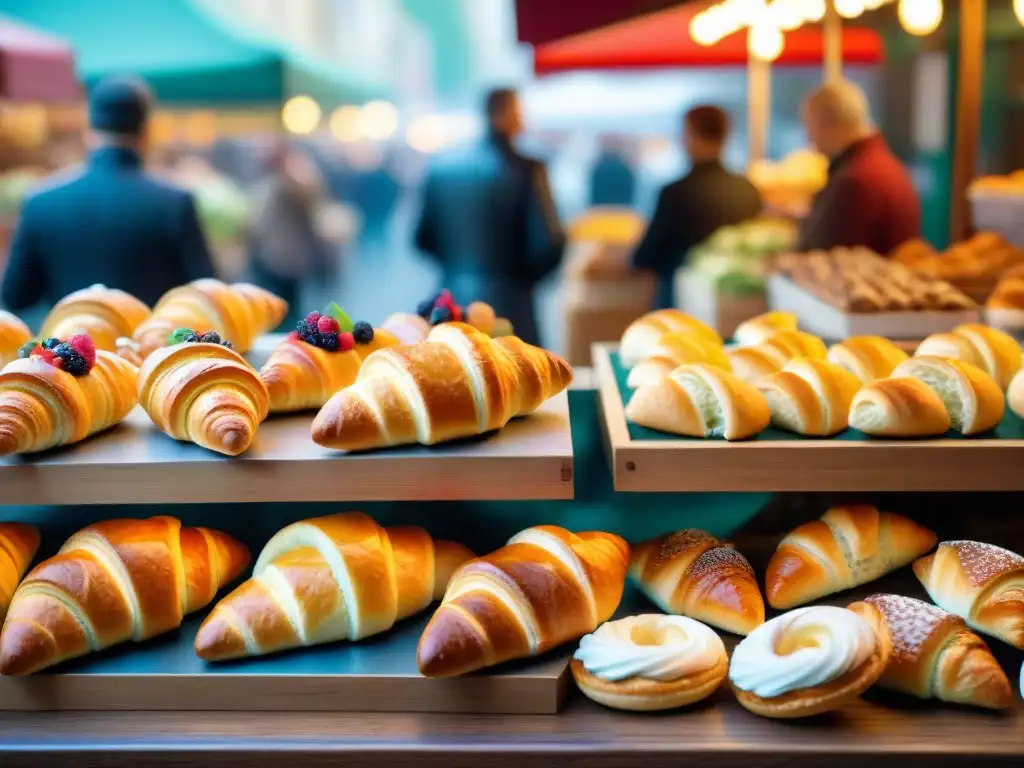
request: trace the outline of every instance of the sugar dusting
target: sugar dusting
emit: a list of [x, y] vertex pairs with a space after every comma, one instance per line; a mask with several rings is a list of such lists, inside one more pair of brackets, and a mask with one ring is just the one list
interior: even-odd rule
[[885, 617], [891, 635], [893, 659], [900, 663], [914, 663], [919, 657], [928, 638], [939, 626], [948, 621], [960, 622], [958, 618], [938, 607], [914, 598], [890, 594], [877, 594], [866, 598], [865, 601], [877, 607]]
[[741, 553], [729, 546], [722, 546], [707, 550], [696, 559], [689, 572], [690, 578], [698, 578], [702, 575], [717, 568], [740, 568], [754, 576], [753, 570], [749, 563]]
[[1024, 557], [995, 545], [975, 541], [960, 540], [945, 542], [941, 546], [951, 547], [956, 550], [964, 571], [973, 586], [977, 587], [984, 586], [992, 579], [1008, 571], [1024, 567]]
[[657, 540], [657, 548], [653, 556], [651, 566], [656, 567], [663, 563], [671, 562], [675, 558], [692, 550], [712, 547], [718, 545], [719, 541], [712, 535], [702, 530], [696, 529], [686, 529], [674, 533], [666, 534]]

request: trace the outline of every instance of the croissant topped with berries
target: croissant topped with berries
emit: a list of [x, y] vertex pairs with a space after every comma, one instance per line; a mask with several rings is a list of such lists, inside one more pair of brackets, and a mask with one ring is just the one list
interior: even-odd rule
[[433, 297], [422, 302], [417, 307], [416, 314], [396, 313], [389, 316], [381, 327], [392, 333], [405, 344], [411, 344], [426, 340], [432, 327], [443, 323], [454, 322], [465, 322], [483, 333], [495, 338], [513, 335], [513, 329], [509, 319], [502, 317], [497, 317], [494, 309], [485, 302], [475, 301], [464, 307], [456, 304], [450, 291], [446, 289], [441, 291]]
[[31, 331], [17, 316], [0, 309], [0, 367], [17, 358], [19, 349], [31, 339]]
[[29, 350], [23, 349], [21, 358], [10, 363], [0, 371], [0, 455], [32, 453], [78, 442], [115, 425], [125, 418], [135, 405], [137, 369], [115, 354], [96, 350], [88, 336], [77, 335], [64, 342], [52, 339]]
[[42, 338], [68, 338], [74, 335], [85, 334], [91, 338], [97, 349], [114, 352], [117, 338], [132, 335], [139, 325], [150, 317], [150, 309], [146, 304], [126, 292], [101, 285], [95, 285], [72, 293], [55, 305], [44, 321], [40, 333]]
[[375, 350], [398, 345], [399, 341], [394, 335], [364, 322], [352, 324], [340, 310], [341, 320], [329, 314], [310, 313], [296, 330], [274, 349], [259, 374], [269, 393], [271, 413], [290, 412], [322, 407], [333, 394], [354, 383], [364, 360]]
[[328, 448], [353, 451], [416, 443], [428, 445], [484, 433], [504, 427], [513, 417], [529, 414], [570, 384], [573, 372], [567, 363], [555, 354], [530, 345], [515, 337], [491, 338], [467, 324], [451, 322], [435, 326], [426, 342], [380, 350], [367, 357], [354, 384], [333, 396], [318, 413], [313, 425], [313, 441]]
[[152, 316], [136, 329], [133, 337], [140, 345], [143, 358], [160, 348], [167, 346], [170, 334], [177, 328], [192, 328], [201, 331], [214, 331], [224, 338], [231, 339], [240, 353], [249, 351], [257, 337], [276, 328], [287, 312], [287, 302], [262, 288], [248, 283], [227, 284], [211, 278], [198, 280], [168, 291], [154, 307]]
[[138, 384], [139, 403], [159, 429], [177, 440], [191, 442], [213, 451], [230, 456], [241, 454], [250, 446], [259, 425], [268, 415], [269, 399], [267, 389], [251, 365], [241, 356], [223, 343], [208, 341], [185, 341], [156, 351], [148, 357], [139, 373]]

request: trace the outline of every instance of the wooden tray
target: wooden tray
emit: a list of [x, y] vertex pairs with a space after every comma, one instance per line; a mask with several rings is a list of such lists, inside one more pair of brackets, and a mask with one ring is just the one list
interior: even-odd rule
[[515, 420], [498, 433], [428, 448], [418, 446], [347, 455], [316, 446], [309, 436], [314, 412], [269, 418], [261, 427], [251, 448], [240, 458], [223, 457], [189, 443], [177, 442], [158, 431], [139, 407], [120, 426], [79, 444], [33, 456], [0, 458], [0, 504], [202, 503], [252, 502], [571, 499], [573, 495], [573, 458], [567, 394], [563, 392], [543, 405], [534, 415]]
[[356, 643], [338, 643], [236, 662], [209, 664], [195, 657], [192, 644], [203, 614], [188, 618], [180, 631], [137, 645], [128, 643], [56, 668], [60, 671], [21, 678], [0, 677], [0, 710], [13, 711], [89, 710], [94, 711], [152, 710], [187, 711], [361, 711], [546, 714], [557, 714], [570, 684], [568, 664], [575, 646], [568, 646], [529, 662], [506, 665], [493, 672], [437, 680], [421, 677], [416, 666], [416, 644], [433, 610], [401, 623], [387, 633]]
[[617, 491], [663, 492], [716, 491], [1019, 491], [1024, 489], [1024, 422], [1008, 411], [1003, 423], [988, 437], [965, 439], [954, 434], [935, 440], [873, 440], [851, 429], [831, 439], [808, 439], [770, 427], [753, 440], [742, 442], [694, 439], [665, 434], [627, 423], [623, 408], [631, 393], [625, 386], [626, 371], [619, 365], [615, 345], [594, 345], [593, 354], [599, 387], [602, 426]]
[[779, 274], [773, 274], [768, 281], [768, 303], [772, 310], [787, 311], [796, 314], [801, 329], [830, 340], [839, 340], [855, 335], [880, 335], [888, 338], [918, 340], [935, 333], [948, 331], [961, 324], [981, 322], [981, 308], [949, 312], [931, 311], [860, 313], [847, 313], [828, 303]]

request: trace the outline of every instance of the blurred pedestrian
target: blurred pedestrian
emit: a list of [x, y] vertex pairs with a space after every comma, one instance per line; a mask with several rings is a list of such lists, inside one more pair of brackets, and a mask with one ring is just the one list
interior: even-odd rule
[[810, 215], [803, 222], [798, 241], [798, 251], [805, 251], [843, 246], [865, 246], [884, 256], [901, 244], [920, 235], [922, 213], [920, 202], [908, 171], [892, 153], [884, 139], [872, 125], [866, 95], [855, 84], [844, 81], [824, 86], [811, 94], [804, 105], [804, 118], [809, 140], [815, 148], [830, 159], [828, 182], [815, 198]]
[[739, 223], [758, 216], [762, 209], [762, 201], [756, 189], [745, 177], [728, 171], [722, 164], [722, 154], [730, 129], [728, 114], [718, 107], [705, 105], [692, 108], [685, 114], [683, 137], [685, 149], [691, 162], [691, 170], [683, 177], [661, 189], [655, 211], [641, 242], [632, 256], [631, 268], [650, 270], [656, 274], [658, 285], [655, 304], [659, 309], [675, 306], [673, 291], [674, 275], [691, 249], [722, 227]]
[[305, 313], [300, 301], [303, 282], [319, 278], [321, 282], [329, 276], [333, 262], [331, 248], [318, 231], [317, 216], [326, 196], [322, 180], [312, 161], [290, 149], [285, 141], [276, 139], [270, 149], [267, 165], [268, 173], [254, 191], [254, 219], [250, 234], [250, 264], [253, 282], [275, 293], [289, 302], [289, 314], [282, 323], [283, 328], [296, 325]]
[[490, 91], [484, 104], [488, 128], [487, 137], [477, 145], [438, 159], [429, 172], [423, 195], [423, 208], [415, 236], [416, 246], [442, 266], [445, 284], [461, 302], [482, 301], [491, 304], [499, 315], [509, 318], [517, 336], [530, 343], [539, 343], [532, 293], [538, 282], [559, 268], [566, 240], [554, 204], [544, 163], [519, 153], [514, 144], [525, 128], [516, 91], [503, 88]]
[[0, 291], [2, 302], [13, 310], [24, 310], [42, 301], [54, 303], [70, 292], [98, 283], [127, 291], [152, 306], [165, 291], [195, 279], [213, 276], [214, 270], [191, 194], [147, 175], [143, 169], [143, 157], [147, 148], [146, 129], [151, 107], [151, 94], [142, 82], [129, 78], [110, 78], [98, 84], [92, 92], [89, 105], [91, 157], [86, 165], [54, 176], [24, 203]]
[[590, 175], [590, 206], [611, 206], [630, 207], [634, 206], [637, 185], [636, 174], [621, 143], [609, 137], [602, 140], [599, 153]]

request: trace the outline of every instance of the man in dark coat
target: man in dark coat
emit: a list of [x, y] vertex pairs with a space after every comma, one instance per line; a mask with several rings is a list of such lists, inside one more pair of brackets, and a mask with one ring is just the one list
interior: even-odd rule
[[921, 227], [921, 205], [908, 172], [889, 149], [884, 139], [871, 126], [867, 98], [857, 86], [847, 81], [821, 87], [805, 103], [804, 116], [810, 142], [831, 160], [827, 185], [816, 197], [810, 214], [803, 222], [798, 243], [799, 252], [840, 246], [865, 246], [885, 256], [903, 242], [919, 236]]
[[673, 285], [675, 273], [685, 258], [688, 251], [722, 227], [737, 224], [756, 217], [762, 211], [762, 201], [756, 189], [746, 178], [726, 170], [721, 161], [722, 152], [729, 133], [729, 118], [722, 109], [712, 106], [700, 106], [688, 111], [684, 121], [684, 144], [692, 165], [688, 174], [661, 190], [654, 215], [640, 244], [632, 256], [632, 269], [653, 270], [657, 278], [656, 308], [674, 307]]
[[91, 95], [89, 112], [94, 149], [85, 168], [70, 170], [52, 179], [24, 203], [0, 291], [2, 303], [17, 311], [43, 301], [54, 303], [71, 292], [98, 283], [124, 290], [152, 306], [165, 291], [195, 279], [213, 276], [214, 271], [191, 194], [145, 175], [143, 168], [144, 137], [151, 99], [145, 85], [128, 78], [113, 78], [98, 84]]
[[498, 315], [509, 318], [518, 337], [535, 345], [539, 340], [533, 304], [533, 291], [537, 283], [559, 267], [566, 240], [556, 212], [544, 164], [517, 152], [513, 142], [524, 129], [517, 94], [510, 89], [498, 89], [489, 94], [485, 103], [489, 129], [487, 138], [477, 146], [440, 158], [430, 170], [424, 191], [423, 211], [415, 235], [416, 246], [442, 266], [444, 284], [460, 302], [483, 301], [492, 305]]

